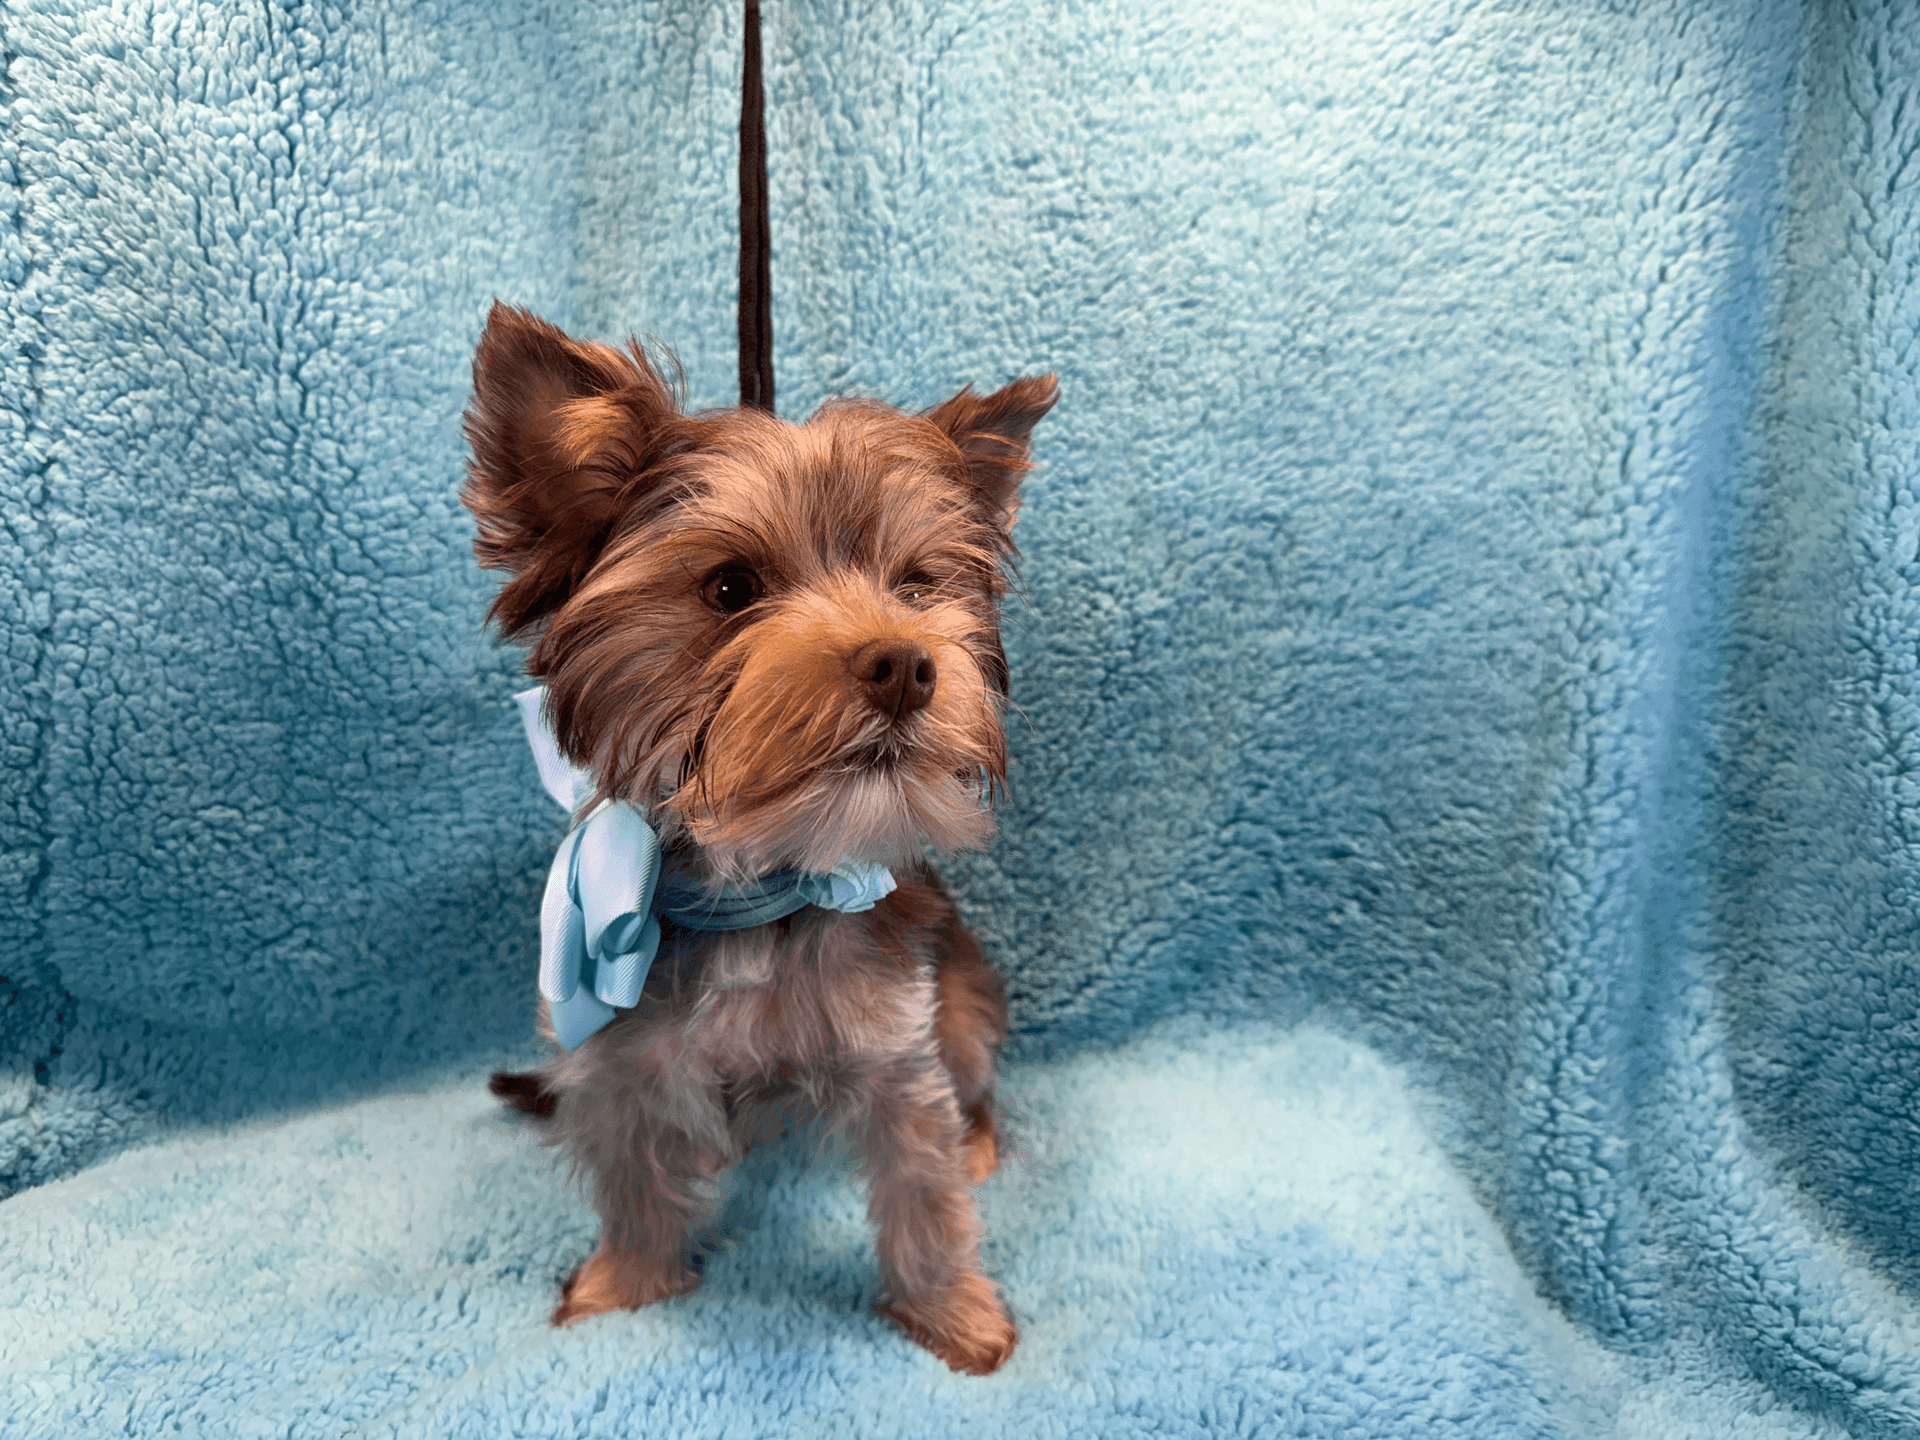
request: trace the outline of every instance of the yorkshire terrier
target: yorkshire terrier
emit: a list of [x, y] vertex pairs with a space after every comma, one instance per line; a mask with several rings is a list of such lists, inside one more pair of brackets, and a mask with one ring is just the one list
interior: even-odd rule
[[[503, 637], [531, 642], [527, 670], [546, 685], [544, 718], [591, 804], [631, 806], [658, 838], [661, 893], [723, 896], [795, 872], [815, 877], [887, 866], [894, 888], [868, 910], [844, 912], [811, 903], [751, 928], [699, 929], [656, 903], [657, 947], [630, 1004], [533, 1073], [495, 1075], [494, 1093], [542, 1122], [582, 1175], [603, 1226], [596, 1251], [565, 1284], [553, 1325], [680, 1296], [701, 1283], [694, 1250], [726, 1167], [786, 1125], [822, 1118], [845, 1134], [868, 1182], [884, 1289], [877, 1310], [958, 1372], [985, 1375], [1003, 1366], [1018, 1342], [1015, 1323], [982, 1266], [974, 1186], [998, 1166], [993, 1089], [1008, 1022], [1004, 986], [961, 921], [926, 852], [982, 844], [1006, 761], [1001, 716], [1009, 679], [996, 618], [1032, 429], [1056, 401], [1055, 377], [1022, 378], [984, 397], [968, 389], [919, 415], [865, 399], [831, 402], [798, 427], [751, 408], [688, 414], [643, 348], [583, 343], [524, 311], [496, 304], [479, 344], [466, 429], [473, 455], [462, 499], [476, 518], [479, 563], [509, 574], [489, 612]], [[552, 1005], [541, 1000], [542, 1033], [555, 1037]]]

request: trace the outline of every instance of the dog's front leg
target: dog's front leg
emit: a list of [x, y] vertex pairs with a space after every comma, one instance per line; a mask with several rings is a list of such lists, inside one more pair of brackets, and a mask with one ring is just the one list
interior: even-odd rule
[[603, 1227], [596, 1251], [567, 1283], [550, 1323], [560, 1327], [616, 1309], [635, 1309], [694, 1290], [702, 1278], [691, 1262], [695, 1230], [711, 1210], [718, 1177], [733, 1158], [719, 1095], [701, 1083], [674, 1084], [656, 1075], [652, 1086], [642, 1086], [628, 1067], [603, 1062], [590, 1084], [560, 1092], [552, 1120], [556, 1140], [565, 1146], [584, 1173]]
[[1015, 1349], [1018, 1333], [992, 1281], [982, 1272], [979, 1251], [982, 1229], [962, 1158], [964, 1128], [951, 1077], [935, 1056], [886, 1066], [869, 1080], [867, 1109], [856, 1129], [857, 1142], [871, 1185], [869, 1212], [877, 1227], [877, 1253], [888, 1291], [875, 1308], [915, 1340], [960, 1372], [986, 1376], [1001, 1367]]
[[950, 900], [942, 895], [948, 909], [936, 943], [935, 983], [938, 996], [934, 1030], [941, 1059], [950, 1075], [965, 1124], [963, 1162], [970, 1181], [981, 1183], [999, 1167], [999, 1151], [993, 1099], [998, 1055], [1009, 1031], [1005, 980], [987, 964], [978, 944], [962, 923]]

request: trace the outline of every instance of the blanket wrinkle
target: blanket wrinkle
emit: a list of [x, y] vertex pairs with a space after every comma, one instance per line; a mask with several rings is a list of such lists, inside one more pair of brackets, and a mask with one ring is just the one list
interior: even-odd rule
[[1429, 0], [782, 3], [765, 17], [776, 359], [788, 418], [842, 393], [925, 407], [967, 384], [1056, 369], [1064, 398], [1039, 435], [1008, 627], [1012, 782], [993, 846], [941, 866], [1011, 983], [1005, 1171], [982, 1190], [993, 1270], [1022, 1324], [1023, 1348], [989, 1383], [954, 1378], [868, 1314], [877, 1287], [858, 1187], [806, 1138], [742, 1167], [697, 1295], [559, 1334], [543, 1326], [555, 1285], [593, 1246], [593, 1221], [547, 1153], [487, 1101], [485, 1072], [530, 1064], [541, 882], [562, 831], [518, 736], [519, 654], [490, 644], [458, 486], [471, 346], [495, 296], [607, 339], [638, 329], [677, 349], [695, 406], [733, 398], [739, 6], [433, 1], [372, 11], [5, 0], [0, 41], [0, 1226], [0, 1437], [242, 1433], [270, 1415], [287, 1435], [865, 1434], [1705, 1437], [1920, 1436], [1920, 785], [1920, 188], [1920, 10], [1899, 1], [1684, 0], [1646, 8]]

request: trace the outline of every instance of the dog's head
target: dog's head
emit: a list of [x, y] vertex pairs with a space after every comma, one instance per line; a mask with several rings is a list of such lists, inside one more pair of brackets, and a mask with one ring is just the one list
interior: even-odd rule
[[578, 342], [526, 312], [496, 305], [479, 346], [466, 428], [474, 455], [462, 499], [477, 518], [480, 563], [511, 572], [490, 611], [505, 636], [533, 640], [528, 670], [547, 684], [550, 717], [562, 750], [593, 773], [600, 790], [648, 808], [667, 840], [691, 839], [717, 873], [739, 877], [785, 866], [821, 870], [846, 857], [900, 864], [923, 848], [974, 845], [992, 829], [982, 796], [1004, 773], [1001, 707], [1008, 679], [995, 616], [1031, 431], [1057, 398], [1053, 376], [1019, 380], [986, 397], [965, 391], [920, 416], [869, 401], [832, 403], [801, 427], [749, 409], [687, 415], [644, 352]]

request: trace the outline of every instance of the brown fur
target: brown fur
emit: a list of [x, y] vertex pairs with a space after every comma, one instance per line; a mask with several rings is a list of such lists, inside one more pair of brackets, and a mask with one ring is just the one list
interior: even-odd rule
[[698, 1272], [683, 1259], [652, 1253], [615, 1249], [603, 1243], [563, 1287], [561, 1300], [549, 1322], [556, 1327], [568, 1327], [577, 1321], [619, 1309], [634, 1309], [692, 1291], [701, 1282]]
[[577, 342], [524, 312], [496, 305], [480, 344], [467, 429], [474, 457], [463, 499], [478, 519], [478, 558], [510, 573], [491, 611], [504, 634], [533, 641], [528, 670], [547, 683], [549, 716], [562, 748], [609, 795], [644, 807], [666, 846], [669, 878], [706, 884], [857, 859], [894, 867], [900, 887], [866, 915], [811, 909], [753, 931], [667, 932], [638, 1004], [534, 1075], [493, 1077], [493, 1093], [544, 1122], [580, 1170], [603, 1222], [600, 1246], [566, 1287], [555, 1325], [684, 1293], [700, 1283], [689, 1257], [723, 1169], [790, 1119], [823, 1118], [846, 1133], [868, 1183], [888, 1318], [958, 1371], [986, 1375], [1010, 1356], [1018, 1334], [980, 1260], [980, 1224], [971, 1191], [999, 1162], [992, 1089], [1007, 1024], [1005, 990], [925, 862], [925, 848], [978, 845], [992, 829], [986, 805], [1005, 770], [1000, 708], [1007, 684], [996, 613], [1032, 428], [1055, 401], [1053, 377], [1022, 380], [984, 397], [967, 390], [919, 417], [870, 401], [835, 403], [797, 428], [752, 409], [687, 416], [645, 353]]
[[553, 1114], [556, 1102], [554, 1094], [544, 1086], [539, 1075], [496, 1072], [490, 1078], [488, 1088], [492, 1094], [520, 1112], [539, 1119], [549, 1118]]

